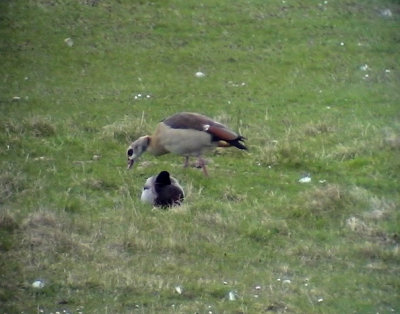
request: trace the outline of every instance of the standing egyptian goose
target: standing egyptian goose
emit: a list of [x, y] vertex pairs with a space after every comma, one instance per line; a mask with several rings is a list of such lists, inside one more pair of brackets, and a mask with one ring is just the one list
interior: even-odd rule
[[166, 171], [161, 171], [157, 176], [153, 176], [147, 179], [144, 186], [141, 196], [141, 201], [149, 203], [155, 206], [165, 207], [169, 207], [179, 205], [183, 202], [184, 197], [184, 193], [183, 189], [175, 178], [170, 176], [170, 174]]
[[235, 146], [240, 149], [246, 150], [247, 148], [241, 143], [245, 138], [231, 130], [224, 125], [215, 121], [208, 117], [197, 113], [182, 112], [173, 115], [165, 119], [158, 124], [153, 135], [142, 136], [131, 144], [127, 151], [128, 163], [128, 169], [131, 168], [137, 158], [145, 152], [146, 150], [156, 156], [168, 153], [173, 153], [185, 156], [185, 168], [188, 164], [189, 156], [194, 156], [198, 158], [198, 163], [206, 176], [208, 175], [204, 161], [202, 157], [205, 150], [216, 146], [223, 147]]

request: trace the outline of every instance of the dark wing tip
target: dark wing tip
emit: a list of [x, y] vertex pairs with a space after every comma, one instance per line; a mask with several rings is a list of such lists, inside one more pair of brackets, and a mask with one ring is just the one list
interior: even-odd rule
[[238, 138], [234, 140], [229, 142], [230, 145], [231, 143], [231, 145], [243, 150], [248, 150], [248, 149], [245, 145], [240, 142], [242, 142], [246, 139], [245, 138], [240, 136], [239, 138], [238, 136]]

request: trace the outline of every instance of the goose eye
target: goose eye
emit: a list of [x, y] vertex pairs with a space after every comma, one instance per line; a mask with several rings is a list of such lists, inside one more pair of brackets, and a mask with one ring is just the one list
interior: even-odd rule
[[127, 152], [128, 156], [132, 156], [133, 154], [133, 150], [131, 147], [130, 150], [129, 148]]
[[144, 186], [143, 190], [147, 190], [151, 187], [146, 186]]

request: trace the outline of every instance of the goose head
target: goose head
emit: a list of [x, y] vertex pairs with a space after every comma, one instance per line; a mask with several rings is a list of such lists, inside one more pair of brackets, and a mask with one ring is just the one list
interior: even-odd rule
[[133, 165], [136, 159], [138, 159], [147, 149], [150, 144], [151, 139], [150, 136], [145, 135], [139, 138], [130, 145], [127, 150], [128, 165], [128, 169], [130, 169]]

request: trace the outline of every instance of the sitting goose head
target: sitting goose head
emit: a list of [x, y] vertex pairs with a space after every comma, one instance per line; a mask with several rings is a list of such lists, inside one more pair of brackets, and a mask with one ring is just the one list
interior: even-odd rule
[[145, 183], [141, 196], [141, 201], [149, 203], [155, 206], [164, 207], [169, 207], [179, 205], [183, 202], [184, 197], [184, 193], [183, 189], [175, 178], [171, 177], [167, 171], [161, 171], [159, 174], [148, 178]]

